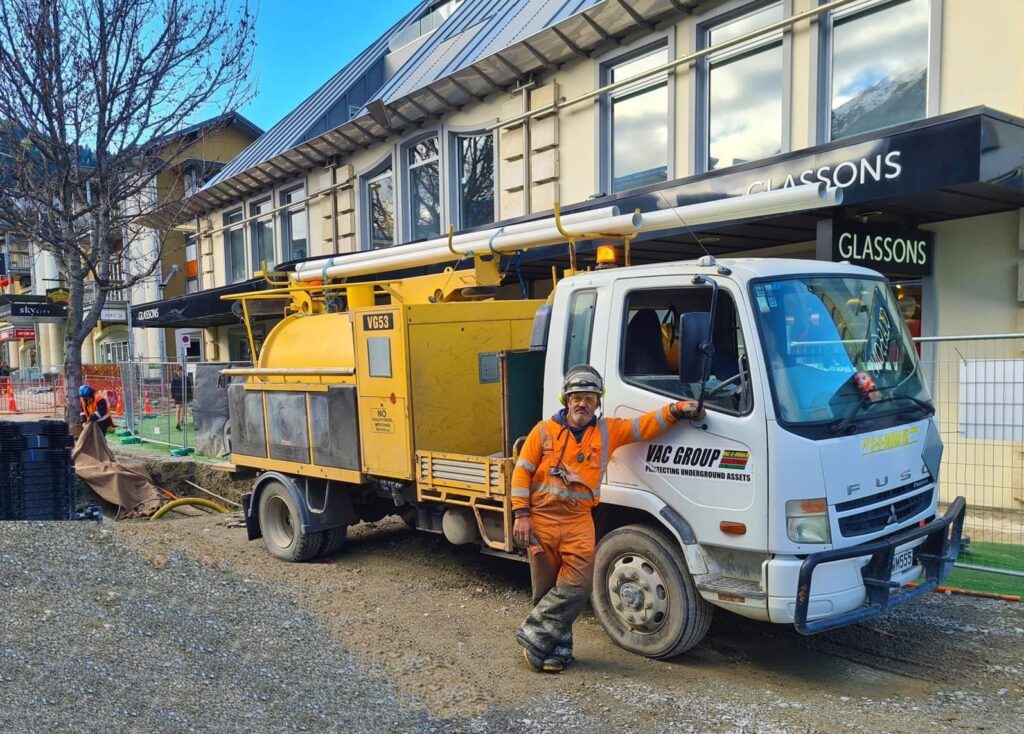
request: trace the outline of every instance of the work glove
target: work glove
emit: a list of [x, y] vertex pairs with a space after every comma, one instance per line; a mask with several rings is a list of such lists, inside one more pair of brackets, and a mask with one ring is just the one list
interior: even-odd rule
[[693, 400], [684, 400], [676, 403], [670, 407], [670, 411], [675, 419], [681, 419], [686, 418], [692, 420], [702, 420], [706, 417], [706, 412], [702, 406], [698, 414], [697, 410], [698, 402]]

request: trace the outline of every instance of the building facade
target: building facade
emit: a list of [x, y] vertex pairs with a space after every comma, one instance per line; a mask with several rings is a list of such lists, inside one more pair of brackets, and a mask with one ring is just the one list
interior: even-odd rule
[[[579, 0], [437, 0], [422, 3], [229, 164], [188, 202], [196, 223], [197, 295], [149, 302], [133, 309], [136, 326], [201, 331], [201, 358], [209, 361], [250, 360], [243, 324], [220, 296], [267, 286], [253, 274], [264, 265], [288, 269], [295, 261], [380, 248], [550, 215], [556, 201], [568, 213], [607, 206], [642, 212], [818, 182], [843, 189], [842, 206], [802, 212], [644, 234], [631, 244], [633, 264], [694, 258], [707, 252], [720, 257], [783, 257], [849, 261], [878, 270], [892, 279], [911, 334], [928, 336], [1024, 333], [1024, 43], [1024, 3], [1014, 0]], [[966, 494], [971, 504], [1019, 508], [1024, 404], [1007, 389], [964, 411], [971, 366], [958, 378], [954, 359], [950, 381], [932, 386], [958, 469], [943, 476], [943, 497]], [[567, 265], [566, 247], [525, 252], [502, 263], [508, 297], [544, 297], [552, 287], [552, 269]], [[254, 330], [258, 342], [282, 315], [272, 301]], [[1012, 366], [1022, 364], [1015, 342], [1006, 342]], [[1007, 426], [992, 424], [1009, 406], [1014, 412]]]
[[[844, 205], [836, 210], [791, 215], [653, 235], [634, 244], [633, 262], [688, 258], [701, 254], [846, 259], [874, 267], [897, 281], [908, 322], [923, 335], [1016, 332], [1024, 327], [1017, 283], [1023, 241], [1021, 169], [1024, 157], [1024, 47], [1019, 41], [1024, 5], [1014, 0], [840, 0], [823, 4], [810, 0], [620, 0], [601, 2], [554, 0], [452, 0], [422, 3], [221, 171], [189, 203], [196, 218], [200, 305], [185, 309], [185, 299], [155, 300], [135, 309], [138, 326], [164, 326], [177, 317], [184, 328], [201, 329], [204, 360], [248, 359], [243, 330], [219, 294], [263, 286], [252, 274], [267, 265], [429, 239], [447, 233], [549, 214], [555, 201], [568, 211], [612, 205], [642, 211], [818, 181], [844, 188]], [[551, 251], [524, 256], [520, 270], [532, 295], [543, 295], [550, 286], [550, 266], [564, 256]], [[980, 53], [979, 39], [1000, 53]]]
[[[191, 221], [182, 226], [158, 218], [123, 238], [120, 259], [114, 265], [112, 277], [120, 272], [127, 279], [144, 275], [156, 259], [156, 267], [132, 287], [110, 292], [95, 328], [82, 344], [82, 364], [111, 364], [126, 360], [131, 356], [156, 361], [175, 359], [176, 330], [134, 329], [129, 333], [130, 305], [198, 290], [194, 225]], [[14, 316], [0, 330], [0, 355], [12, 369], [27, 374], [59, 374], [63, 369], [63, 314], [55, 312], [64, 288], [54, 257], [15, 231], [5, 232], [2, 243], [8, 273], [1, 276], [5, 292], [15, 304], [36, 302], [32, 309], [54, 309], [54, 313], [35, 318]], [[173, 164], [153, 178], [143, 201], [125, 203], [140, 211], [151, 211], [158, 203], [179, 202], [196, 192], [263, 132], [239, 114], [231, 113], [196, 124], [175, 134], [166, 147], [167, 155], [173, 155]], [[87, 286], [85, 308], [90, 308], [96, 293]]]

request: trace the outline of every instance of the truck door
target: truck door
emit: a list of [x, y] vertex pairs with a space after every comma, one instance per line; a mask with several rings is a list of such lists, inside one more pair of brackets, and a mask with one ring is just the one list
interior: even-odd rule
[[[688, 521], [701, 543], [751, 549], [766, 548], [767, 488], [766, 433], [759, 375], [751, 372], [746, 345], [754, 344], [752, 328], [737, 287], [722, 278], [714, 327], [715, 351], [705, 395], [706, 430], [684, 420], [654, 441], [623, 447], [614, 454], [608, 470], [608, 484], [652, 492]], [[711, 291], [709, 286], [694, 286], [676, 276], [622, 279], [614, 285], [606, 332], [606, 362], [603, 366], [606, 383], [605, 411], [608, 416], [631, 418], [677, 399], [696, 398], [700, 385], [682, 383], [678, 376], [678, 346], [680, 315], [689, 311], [708, 311]], [[741, 535], [723, 533], [721, 522], [744, 523], [747, 531]]]

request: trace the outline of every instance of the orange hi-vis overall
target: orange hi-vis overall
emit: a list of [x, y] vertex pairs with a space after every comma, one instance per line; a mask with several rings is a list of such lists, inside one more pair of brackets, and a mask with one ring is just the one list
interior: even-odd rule
[[564, 422], [564, 414], [538, 423], [526, 439], [516, 464], [511, 483], [513, 513], [528, 509], [533, 536], [528, 550], [534, 599], [537, 605], [517, 634], [519, 641], [541, 657], [559, 649], [566, 649], [571, 657], [571, 626], [585, 604], [593, 585], [595, 533], [592, 511], [600, 501], [600, 486], [611, 454], [622, 445], [656, 438], [678, 421], [670, 412], [673, 403], [633, 419], [599, 418], [587, 428], [579, 442]]

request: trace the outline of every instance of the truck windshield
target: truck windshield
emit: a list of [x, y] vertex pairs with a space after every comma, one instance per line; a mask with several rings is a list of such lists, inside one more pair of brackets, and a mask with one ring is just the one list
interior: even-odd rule
[[912, 341], [901, 316], [895, 299], [885, 281], [866, 278], [823, 277], [801, 277], [758, 282], [752, 286], [753, 304], [762, 337], [779, 420], [793, 424], [834, 423], [855, 414], [866, 419], [931, 403]]

